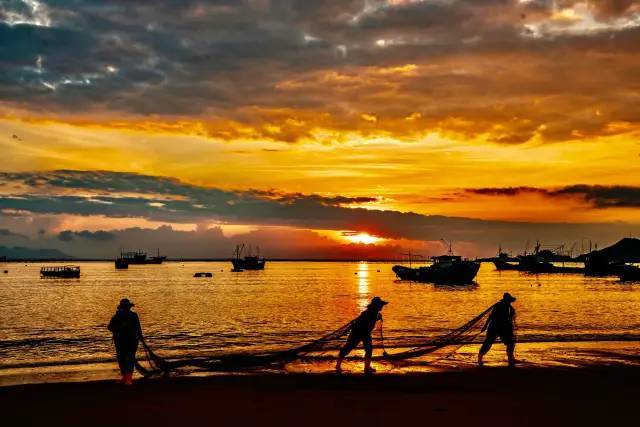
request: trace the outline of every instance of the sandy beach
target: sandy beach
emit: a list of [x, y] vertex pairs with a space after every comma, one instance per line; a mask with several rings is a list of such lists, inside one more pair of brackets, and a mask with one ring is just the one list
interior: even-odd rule
[[637, 417], [637, 385], [640, 378], [640, 367], [594, 367], [585, 369], [521, 368], [511, 369], [494, 367], [441, 373], [363, 376], [359, 375], [303, 374], [235, 375], [200, 378], [180, 378], [140, 381], [133, 387], [122, 386], [112, 381], [26, 385], [0, 388], [0, 410], [8, 425], [174, 426], [179, 425], [237, 425], [320, 426], [353, 425], [383, 426], [416, 424], [450, 426], [467, 425], [602, 425], [631, 424]]

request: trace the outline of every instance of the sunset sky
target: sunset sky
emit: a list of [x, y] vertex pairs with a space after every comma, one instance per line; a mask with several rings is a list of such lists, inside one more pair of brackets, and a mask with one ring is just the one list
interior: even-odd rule
[[588, 246], [588, 240], [606, 245], [626, 236], [640, 234], [640, 2], [629, 0], [236, 0], [196, 1], [160, 0], [70, 1], [4, 0], [0, 8], [0, 245], [57, 249], [72, 256], [111, 257], [122, 247], [160, 248], [171, 257], [218, 257], [230, 255], [236, 243], [260, 245], [267, 257], [392, 258], [409, 249], [432, 256], [446, 250], [441, 238], [453, 241], [453, 250], [467, 256], [492, 255], [499, 245], [516, 253], [539, 238], [545, 245]]

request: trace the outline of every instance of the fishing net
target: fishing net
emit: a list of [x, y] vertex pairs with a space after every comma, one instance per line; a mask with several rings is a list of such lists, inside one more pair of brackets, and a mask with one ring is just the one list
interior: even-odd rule
[[[207, 371], [236, 371], [283, 367], [286, 364], [297, 360], [326, 358], [329, 352], [335, 353], [344, 343], [344, 339], [349, 333], [355, 321], [355, 319], [336, 330], [316, 340], [297, 347], [282, 350], [223, 354], [211, 356], [189, 357], [173, 360], [167, 360], [157, 355], [143, 340], [141, 345], [145, 355], [137, 361], [136, 367], [139, 372], [146, 376], [165, 374], [184, 368], [189, 368]], [[381, 321], [378, 325], [378, 333], [374, 333], [374, 347], [383, 349], [382, 355], [374, 355], [373, 359], [398, 364], [405, 360], [417, 358], [433, 353], [446, 347], [453, 348], [452, 353], [456, 351], [460, 346], [473, 342], [479, 334], [494, 306], [493, 305], [463, 325], [443, 335], [431, 338], [418, 339], [410, 343], [399, 342], [394, 344], [393, 348], [399, 350], [390, 353], [385, 345]]]

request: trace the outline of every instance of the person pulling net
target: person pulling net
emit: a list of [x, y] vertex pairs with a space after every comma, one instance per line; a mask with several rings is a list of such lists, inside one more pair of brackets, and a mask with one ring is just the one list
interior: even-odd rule
[[[382, 338], [383, 355], [376, 357], [372, 356], [372, 341], [371, 334], [376, 324], [381, 318], [380, 312], [386, 302], [375, 296], [364, 312], [356, 318], [334, 331], [312, 342], [296, 347], [283, 350], [226, 354], [169, 360], [163, 358], [154, 353], [143, 339], [141, 342], [149, 368], [143, 367], [141, 363], [136, 363], [136, 368], [145, 376], [164, 374], [188, 367], [206, 371], [241, 371], [272, 368], [280, 368], [293, 361], [300, 360], [339, 349], [336, 371], [340, 373], [342, 360], [362, 341], [365, 352], [365, 372], [374, 372], [371, 368], [371, 360], [378, 360], [396, 364], [432, 353], [449, 346], [457, 346], [452, 353], [463, 345], [474, 342], [482, 331], [482, 325], [486, 323], [494, 309], [500, 302], [494, 304], [463, 325], [443, 335], [414, 342], [410, 348], [392, 353], [387, 352]], [[348, 336], [347, 341], [343, 345], [342, 340]]]
[[338, 374], [342, 372], [341, 364], [344, 358], [362, 341], [365, 352], [364, 373], [375, 373], [375, 369], [371, 367], [373, 344], [371, 334], [377, 322], [382, 320], [381, 310], [388, 302], [384, 301], [378, 297], [374, 297], [366, 309], [352, 322], [349, 334], [345, 345], [340, 349], [335, 369]]
[[508, 363], [512, 368], [517, 363], [514, 355], [515, 347], [515, 317], [516, 313], [511, 304], [517, 300], [508, 292], [503, 295], [503, 299], [494, 305], [488, 318], [481, 331], [482, 332], [487, 331], [486, 338], [482, 345], [478, 354], [478, 365], [483, 367], [483, 357], [490, 349], [495, 340], [498, 338], [505, 344], [508, 358]]

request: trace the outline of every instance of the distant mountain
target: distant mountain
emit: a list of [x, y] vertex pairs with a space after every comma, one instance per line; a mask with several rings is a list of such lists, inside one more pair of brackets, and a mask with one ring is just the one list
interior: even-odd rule
[[56, 249], [38, 249], [22, 247], [12, 247], [0, 246], [0, 258], [6, 257], [7, 260], [23, 260], [68, 259], [74, 258], [73, 257]]
[[640, 239], [634, 238], [624, 238], [616, 243], [606, 248], [591, 253], [595, 253], [599, 256], [606, 257], [607, 259], [630, 263], [635, 263], [640, 262]]

